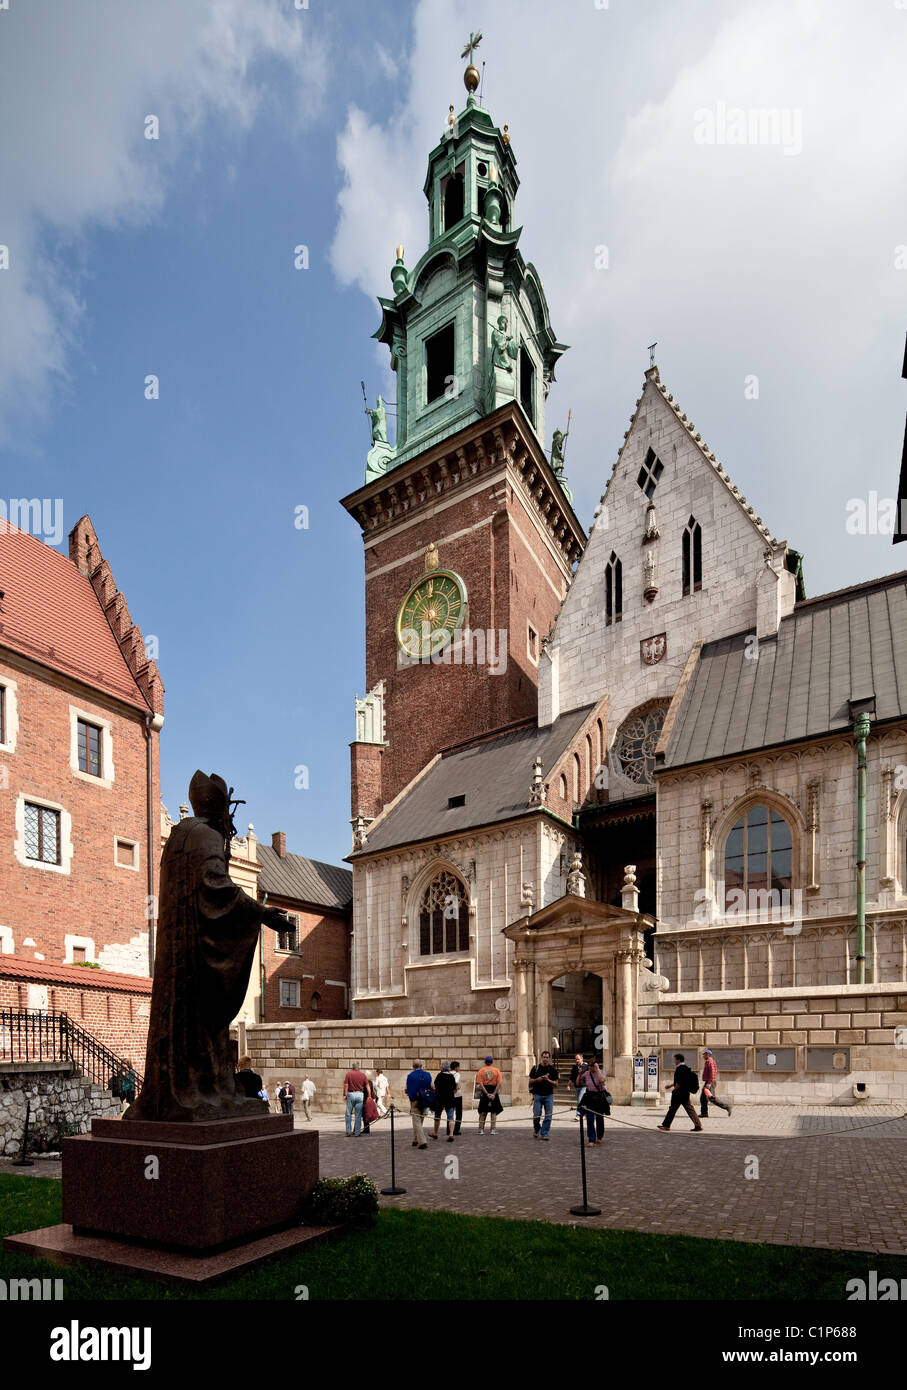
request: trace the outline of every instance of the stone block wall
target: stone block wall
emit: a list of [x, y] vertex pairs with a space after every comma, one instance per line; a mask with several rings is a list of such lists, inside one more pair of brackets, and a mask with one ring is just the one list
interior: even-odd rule
[[[868, 1100], [903, 1104], [907, 1099], [907, 985], [837, 986], [805, 991], [785, 990], [663, 995], [657, 1005], [640, 1006], [638, 1045], [643, 1053], [659, 1052], [664, 1072], [675, 1049], [684, 1053], [690, 1062], [695, 1054], [700, 1068], [703, 1047], [743, 1049], [745, 1068], [739, 1071], [721, 1070], [727, 1092], [741, 1101], [771, 1103], [853, 1101], [853, 1085], [864, 1083]], [[839, 1070], [819, 1071], [809, 1068], [808, 1048], [833, 1049], [850, 1063]], [[794, 1049], [793, 1069], [781, 1071], [758, 1067], [758, 1055], [765, 1049]]]
[[487, 1054], [492, 1054], [504, 1077], [502, 1092], [506, 1104], [511, 1094], [512, 1025], [497, 1014], [483, 1017], [459, 1016], [326, 1021], [304, 1025], [278, 1024], [249, 1025], [245, 1030], [246, 1048], [269, 1090], [280, 1081], [291, 1081], [298, 1091], [306, 1072], [316, 1085], [315, 1109], [339, 1114], [343, 1109], [343, 1077], [355, 1060], [373, 1077], [378, 1066], [388, 1075], [395, 1101], [408, 1111], [403, 1084], [417, 1057], [434, 1076], [443, 1061], [459, 1060], [464, 1081], [464, 1100], [471, 1101], [473, 1077]]
[[83, 1133], [89, 1131], [92, 1117], [117, 1117], [120, 1112], [120, 1103], [108, 1092], [81, 1075], [75, 1074], [70, 1063], [42, 1063], [18, 1065], [0, 1064], [0, 1155], [9, 1158], [20, 1154], [27, 1104], [30, 1110], [29, 1127], [31, 1136], [50, 1135], [63, 1125], [69, 1127], [67, 1133]]

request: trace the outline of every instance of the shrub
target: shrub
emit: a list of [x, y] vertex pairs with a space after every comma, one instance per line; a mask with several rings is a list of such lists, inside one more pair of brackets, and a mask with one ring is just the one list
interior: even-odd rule
[[377, 1189], [369, 1177], [362, 1173], [348, 1178], [322, 1178], [316, 1184], [304, 1208], [304, 1219], [307, 1224], [320, 1225], [335, 1225], [354, 1221], [369, 1225], [379, 1208]]

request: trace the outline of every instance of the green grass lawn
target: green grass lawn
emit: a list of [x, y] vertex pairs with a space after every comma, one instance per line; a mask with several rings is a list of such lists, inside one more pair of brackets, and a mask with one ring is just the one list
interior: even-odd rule
[[[59, 1267], [0, 1251], [0, 1278], [63, 1277], [65, 1299], [244, 1300], [294, 1300], [303, 1284], [310, 1300], [595, 1299], [597, 1286], [606, 1285], [611, 1299], [843, 1300], [846, 1281], [874, 1268], [881, 1277], [907, 1278], [907, 1258], [572, 1227], [539, 1222], [473, 1217], [441, 1212], [384, 1209], [370, 1229], [350, 1231], [305, 1253], [283, 1257], [244, 1276], [230, 1278], [203, 1293], [170, 1288], [152, 1281], [109, 1276], [73, 1266]], [[57, 1180], [1, 1175], [0, 1180], [0, 1233], [4, 1235], [56, 1224], [61, 1220], [61, 1188]]]

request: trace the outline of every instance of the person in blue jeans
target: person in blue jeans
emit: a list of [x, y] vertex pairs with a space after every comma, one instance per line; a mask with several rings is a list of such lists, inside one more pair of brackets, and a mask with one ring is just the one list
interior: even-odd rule
[[346, 1073], [343, 1085], [343, 1093], [345, 1100], [345, 1125], [347, 1137], [359, 1137], [361, 1130], [362, 1112], [367, 1082], [367, 1077], [360, 1068], [358, 1062], [354, 1062], [352, 1068]]
[[553, 1113], [553, 1102], [554, 1088], [559, 1078], [557, 1066], [552, 1063], [549, 1051], [543, 1051], [540, 1057], [539, 1063], [532, 1068], [529, 1074], [529, 1083], [533, 1098], [533, 1125], [534, 1137], [543, 1140], [548, 1140]]

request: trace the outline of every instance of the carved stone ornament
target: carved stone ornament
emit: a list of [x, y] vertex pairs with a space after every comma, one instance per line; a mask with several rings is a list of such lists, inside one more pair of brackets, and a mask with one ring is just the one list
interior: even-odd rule
[[662, 660], [666, 653], [666, 632], [641, 640], [640, 645], [640, 654], [643, 664], [650, 666], [657, 664]]

